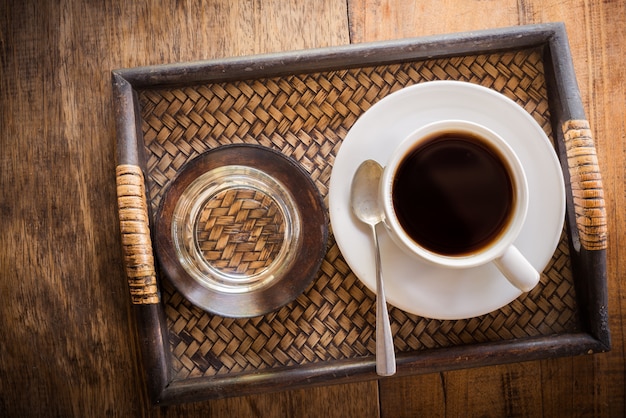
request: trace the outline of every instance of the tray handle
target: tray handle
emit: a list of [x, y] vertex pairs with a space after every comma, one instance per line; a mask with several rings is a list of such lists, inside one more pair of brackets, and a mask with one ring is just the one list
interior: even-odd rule
[[563, 123], [563, 130], [575, 210], [577, 228], [579, 232], [579, 237], [582, 247], [587, 250], [604, 250], [607, 246], [607, 219], [602, 182], [594, 141], [592, 137], [589, 122], [585, 120], [569, 120]]
[[140, 167], [128, 164], [121, 164], [116, 167], [116, 177], [120, 228], [125, 265], [132, 304], [159, 304], [159, 298], [149, 226], [147, 204], [143, 172]]

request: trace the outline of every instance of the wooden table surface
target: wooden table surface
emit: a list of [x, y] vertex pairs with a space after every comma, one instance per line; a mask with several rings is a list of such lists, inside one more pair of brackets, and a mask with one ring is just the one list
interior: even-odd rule
[[[626, 284], [622, 260], [626, 260], [626, 170], [626, 130], [624, 114], [626, 107], [626, 4], [621, 0], [594, 1], [572, 0], [340, 0], [300, 1], [296, 0], [128, 1], [123, 0], [83, 1], [0, 1], [0, 402], [0, 417], [36, 416], [160, 416], [164, 417], [283, 416], [364, 417], [431, 416], [586, 416], [623, 417], [626, 413], [624, 322], [626, 318]], [[594, 135], [604, 183], [609, 225], [608, 260], [609, 311], [613, 345], [610, 353], [539, 361], [266, 394], [167, 407], [151, 407], [145, 393], [122, 259], [115, 195], [115, 120], [112, 104], [111, 69], [281, 51], [563, 20], [566, 24], [582, 98]]]

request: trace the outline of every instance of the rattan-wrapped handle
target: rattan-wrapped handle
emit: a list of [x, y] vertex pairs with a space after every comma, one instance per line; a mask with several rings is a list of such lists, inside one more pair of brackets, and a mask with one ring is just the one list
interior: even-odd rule
[[602, 250], [607, 248], [607, 220], [602, 181], [597, 158], [595, 146], [588, 121], [584, 120], [569, 120], [563, 124], [563, 130], [575, 210], [577, 227], [582, 247], [587, 250]]
[[159, 297], [156, 279], [150, 232], [143, 172], [137, 165], [118, 165], [116, 169], [119, 217], [126, 272], [130, 291], [131, 300], [132, 304], [154, 304], [159, 303]]

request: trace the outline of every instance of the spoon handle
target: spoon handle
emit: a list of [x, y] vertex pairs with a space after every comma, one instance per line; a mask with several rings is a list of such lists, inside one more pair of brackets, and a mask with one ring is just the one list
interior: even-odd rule
[[395, 374], [396, 370], [396, 364], [393, 340], [388, 312], [382, 277], [381, 260], [379, 247], [377, 230], [376, 228], [378, 224], [374, 224], [372, 227], [373, 238], [375, 250], [376, 278], [376, 290], [377, 294], [376, 307], [376, 370], [378, 375], [385, 376], [389, 376]]

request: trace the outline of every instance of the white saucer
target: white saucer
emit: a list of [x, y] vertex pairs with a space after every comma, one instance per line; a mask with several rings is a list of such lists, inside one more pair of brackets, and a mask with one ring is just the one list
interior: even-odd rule
[[[559, 241], [565, 214], [565, 187], [559, 161], [552, 145], [541, 127], [522, 107], [498, 92], [475, 84], [456, 81], [432, 81], [411, 86], [386, 96], [361, 116], [347, 134], [336, 157], [330, 181], [329, 199], [330, 219], [336, 241], [345, 259], [359, 279], [375, 293], [374, 251], [369, 227], [358, 221], [351, 211], [349, 198], [352, 179], [358, 166], [366, 159], [373, 159], [385, 166], [393, 150], [402, 139], [421, 125], [443, 119], [462, 119], [482, 124], [500, 134], [516, 152], [526, 171], [530, 197], [528, 215], [522, 231], [515, 244], [537, 270], [542, 271], [550, 260]], [[386, 295], [389, 303], [410, 313], [436, 319], [459, 319], [475, 317], [499, 309], [520, 296], [521, 292], [507, 281], [494, 265], [490, 264], [472, 269], [454, 270], [433, 266], [407, 255], [392, 242], [383, 225], [379, 225], [382, 266]]]

